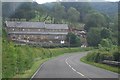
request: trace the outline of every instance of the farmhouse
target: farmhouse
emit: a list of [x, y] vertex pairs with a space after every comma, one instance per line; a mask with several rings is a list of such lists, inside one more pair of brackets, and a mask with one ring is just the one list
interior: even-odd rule
[[11, 40], [18, 43], [23, 44], [38, 44], [42, 45], [47, 44], [63, 44], [67, 43], [66, 40], [66, 36], [68, 33], [68, 25], [66, 24], [45, 24], [45, 22], [24, 22], [10, 21], [6, 21], [6, 30], [8, 34], [9, 40]]

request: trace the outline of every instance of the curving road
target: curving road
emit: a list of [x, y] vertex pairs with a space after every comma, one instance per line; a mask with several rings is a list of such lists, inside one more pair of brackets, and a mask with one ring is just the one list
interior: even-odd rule
[[84, 62], [80, 62], [80, 58], [81, 58], [87, 54], [87, 52], [76, 52], [78, 53], [67, 54], [67, 53], [61, 56], [54, 58], [51, 59], [43, 64], [34, 75], [33, 78], [88, 78], [86, 79], [91, 80], [91, 78], [118, 78], [118, 74], [116, 73], [105, 70], [91, 65], [83, 63]]

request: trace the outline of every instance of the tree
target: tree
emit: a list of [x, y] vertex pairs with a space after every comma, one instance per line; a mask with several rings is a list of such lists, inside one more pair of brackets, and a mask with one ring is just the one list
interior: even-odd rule
[[15, 12], [15, 11], [18, 7], [19, 6], [23, 3], [21, 2], [3, 2], [2, 5], [2, 16], [4, 21], [6, 18], [14, 17], [13, 16]]
[[35, 12], [37, 17], [38, 17], [39, 21], [41, 21], [41, 18], [44, 14], [45, 16], [47, 12], [45, 12], [45, 11], [42, 7], [41, 5], [38, 5], [33, 8], [37, 11]]
[[71, 7], [75, 8], [76, 10], [80, 12], [80, 14], [79, 21], [82, 22], [83, 22], [83, 20], [86, 14], [88, 14], [92, 9], [91, 5], [89, 4], [91, 3], [84, 3], [78, 2], [74, 2], [70, 3], [72, 2], [66, 2], [68, 3], [65, 2], [60, 3], [65, 7], [65, 10], [67, 10]]
[[56, 3], [54, 7], [54, 9], [55, 17], [60, 18], [62, 19], [65, 15], [65, 7], [60, 4], [61, 3]]
[[76, 8], [70, 7], [67, 12], [69, 21], [71, 22], [75, 22], [79, 20], [80, 16], [80, 12], [75, 9]]
[[119, 62], [120, 60], [120, 51], [119, 50], [113, 53], [114, 60]]
[[28, 21], [33, 18], [35, 17], [35, 13], [34, 10], [29, 10], [31, 11], [28, 11], [24, 13], [24, 17], [26, 20], [27, 21]]
[[94, 13], [90, 13], [86, 16], [85, 21], [86, 21], [85, 24], [85, 28], [87, 31], [92, 27], [105, 27], [106, 21], [103, 15], [97, 12], [92, 12]]
[[103, 47], [107, 47], [107, 48], [112, 46], [112, 44], [111, 40], [107, 38], [108, 39], [102, 39], [100, 43], [101, 46]]
[[35, 17], [35, 12], [32, 7], [32, 3], [30, 2], [23, 2], [25, 3], [21, 3], [21, 5], [16, 9], [15, 10], [14, 14], [11, 15], [10, 18], [15, 18], [22, 19], [23, 18], [27, 20], [25, 21], [27, 21]]
[[102, 39], [111, 38], [111, 33], [110, 29], [104, 28], [101, 30], [101, 37]]
[[66, 12], [65, 11], [65, 7], [63, 6], [59, 3], [55, 3], [53, 9], [52, 15], [55, 19], [56, 22], [54, 23], [58, 22], [56, 23], [60, 22], [60, 20], [65, 18]]
[[88, 31], [87, 36], [87, 41], [89, 46], [98, 46], [99, 42], [100, 44], [101, 39], [100, 30], [101, 32], [100, 28], [92, 28]]
[[80, 38], [76, 36], [76, 35], [72, 33], [68, 33], [67, 38], [67, 42], [68, 42], [72, 45], [76, 46], [80, 46], [81, 44]]

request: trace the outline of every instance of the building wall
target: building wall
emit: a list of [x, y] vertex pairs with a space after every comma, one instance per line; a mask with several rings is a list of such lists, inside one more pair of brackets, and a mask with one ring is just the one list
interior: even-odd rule
[[[14, 23], [6, 23], [6, 29], [8, 33], [9, 39], [14, 41], [17, 42], [22, 42], [20, 43], [24, 42], [28, 42], [33, 43], [31, 42], [40, 43], [38, 44], [46, 42], [49, 43], [59, 43], [59, 44], [65, 41], [66, 40], [66, 36], [68, 32], [68, 29], [66, 25], [65, 26], [63, 25], [58, 24], [58, 27], [57, 24], [52, 24], [47, 27], [43, 26], [45, 25], [40, 25], [40, 27], [37, 23], [36, 25], [34, 24], [35, 25], [30, 27], [27, 25], [31, 25], [29, 23], [25, 25], [18, 25], [17, 27], [17, 24], [13, 22]], [[55, 30], [54, 28], [55, 26]]]
[[22, 32], [20, 31], [27, 32], [44, 32], [46, 30], [44, 29], [39, 29], [35, 28], [37, 29], [33, 28], [20, 28], [10, 27], [12, 28], [7, 28], [8, 32]]
[[22, 32], [20, 31], [27, 32], [68, 32], [68, 30], [66, 29], [44, 29], [32, 28], [22, 28], [10, 27], [12, 28], [7, 28], [7, 31], [10, 32]]
[[24, 41], [26, 40], [30, 42], [30, 41], [37, 42], [53, 42], [58, 43], [56, 42], [60, 43], [61, 40], [65, 40], [64, 41], [66, 40], [66, 35], [25, 35], [27, 34], [22, 35], [14, 34], [10, 34], [9, 36], [11, 40]]
[[[60, 41], [64, 40], [65, 42], [66, 38], [66, 34], [61, 35], [63, 34], [37, 34], [39, 35], [35, 34], [37, 35], [31, 34], [27, 34], [28, 31], [29, 32], [47, 32], [45, 33], [50, 32], [62, 32], [60, 33], [65, 32], [69, 31], [68, 30], [64, 29], [58, 29], [60, 30], [52, 29], [37, 29], [25, 28], [27, 29], [23, 28], [25, 29], [21, 28], [17, 28], [11, 27], [12, 28], [7, 28], [8, 35], [10, 40], [24, 42], [45, 42], [56, 43], [60, 43]], [[9, 32], [26, 32], [26, 33], [22, 34], [18, 34], [12, 33], [9, 34]]]

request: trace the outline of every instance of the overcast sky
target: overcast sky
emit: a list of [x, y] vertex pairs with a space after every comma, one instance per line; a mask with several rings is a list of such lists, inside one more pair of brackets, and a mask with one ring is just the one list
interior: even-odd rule
[[[46, 3], [46, 2], [56, 2], [57, 0], [34, 0], [39, 3], [39, 4]], [[111, 1], [111, 2], [115, 2], [120, 0], [105, 0], [105, 1]], [[96, 1], [103, 1], [103, 0], [96, 0]], [[91, 0], [88, 0], [91, 1]], [[61, 1], [61, 0], [60, 0]], [[81, 0], [82, 1], [82, 0]], [[83, 0], [84, 1], [84, 0]]]

